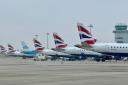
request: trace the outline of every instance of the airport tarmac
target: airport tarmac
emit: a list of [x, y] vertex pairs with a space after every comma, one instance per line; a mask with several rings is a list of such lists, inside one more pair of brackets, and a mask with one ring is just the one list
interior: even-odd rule
[[44, 61], [44, 62], [29, 60], [31, 59], [26, 59], [11, 57], [4, 57], [0, 56], [0, 85], [127, 85], [128, 83], [128, 63], [126, 62], [103, 62], [97, 62], [91, 61], [93, 62], [87, 61], [73, 61], [69, 62], [69, 61], [64, 62], [60, 61]]

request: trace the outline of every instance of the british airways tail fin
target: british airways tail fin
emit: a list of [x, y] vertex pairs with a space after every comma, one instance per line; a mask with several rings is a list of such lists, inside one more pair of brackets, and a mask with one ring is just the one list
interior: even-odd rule
[[64, 41], [57, 33], [53, 33], [53, 36], [55, 44], [57, 49], [62, 49], [66, 47], [67, 47], [67, 45]]
[[30, 50], [26, 43], [23, 41], [21, 41], [21, 43], [23, 50], [28, 51], [26, 50]]
[[6, 53], [6, 51], [7, 51], [3, 45], [0, 45], [0, 53]]
[[8, 44], [8, 53], [14, 53], [16, 51], [12, 45]]
[[91, 46], [95, 44], [96, 43], [96, 39], [94, 38], [93, 37], [91, 33], [80, 23], [77, 24], [77, 25], [80, 39], [83, 46]]
[[33, 40], [35, 48], [35, 50], [40, 52], [40, 51], [44, 50], [44, 48], [40, 42], [36, 39], [34, 38]]

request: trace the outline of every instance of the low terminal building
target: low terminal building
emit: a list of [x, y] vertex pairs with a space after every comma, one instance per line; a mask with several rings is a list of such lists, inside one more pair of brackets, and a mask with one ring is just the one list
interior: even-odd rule
[[118, 24], [116, 25], [115, 26], [115, 30], [113, 32], [115, 35], [115, 42], [118, 43], [128, 43], [128, 34], [127, 25], [125, 24]]

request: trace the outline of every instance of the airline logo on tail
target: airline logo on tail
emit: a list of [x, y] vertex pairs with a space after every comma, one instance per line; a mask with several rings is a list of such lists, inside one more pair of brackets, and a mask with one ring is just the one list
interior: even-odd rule
[[63, 49], [63, 48], [67, 47], [67, 45], [64, 41], [57, 33], [53, 33], [54, 40], [56, 47], [56, 48]]
[[14, 47], [12, 45], [8, 44], [8, 52], [10, 53], [14, 53], [15, 51]]
[[91, 46], [96, 43], [96, 39], [93, 38], [91, 33], [80, 23], [78, 23], [77, 26], [78, 26], [78, 30], [81, 42], [84, 43], [89, 44], [87, 45]]
[[0, 46], [1, 53], [5, 53], [6, 51], [5, 47], [1, 45]]
[[43, 48], [42, 45], [38, 40], [34, 38], [33, 40], [35, 48], [36, 48], [36, 51], [40, 51], [44, 50], [44, 46]]
[[23, 48], [23, 50], [29, 50], [29, 48], [25, 42], [23, 41], [21, 41], [21, 44]]

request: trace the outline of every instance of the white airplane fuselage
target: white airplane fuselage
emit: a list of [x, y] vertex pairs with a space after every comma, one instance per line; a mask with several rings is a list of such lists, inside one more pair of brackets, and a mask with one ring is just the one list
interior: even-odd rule
[[66, 49], [65, 47], [63, 51], [60, 52], [66, 53], [71, 55], [80, 56], [102, 56], [102, 54], [100, 53], [95, 52], [83, 49], [75, 47], [66, 47]]
[[91, 50], [97, 52], [109, 55], [116, 56], [123, 56], [121, 57], [125, 56], [123, 57], [128, 57], [128, 44], [118, 43], [96, 43], [92, 46]]
[[49, 49], [45, 49], [41, 52], [45, 55], [50, 56], [63, 57], [70, 57], [72, 56], [66, 53], [59, 52]]

